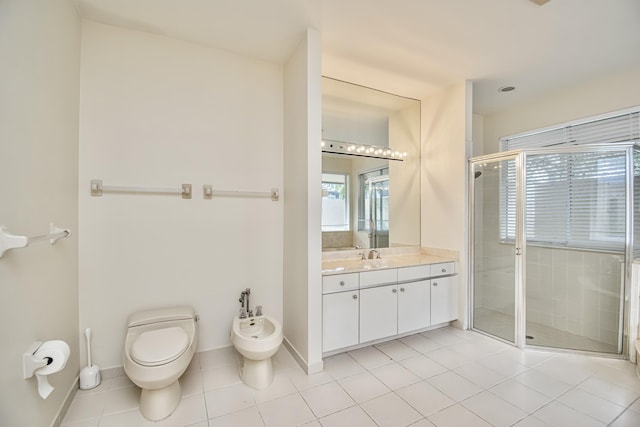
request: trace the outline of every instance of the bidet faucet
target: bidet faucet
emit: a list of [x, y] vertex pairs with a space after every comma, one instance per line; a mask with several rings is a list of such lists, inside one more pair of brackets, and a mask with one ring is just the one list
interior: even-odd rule
[[253, 313], [251, 309], [250, 308], [250, 301], [249, 296], [251, 291], [250, 288], [246, 288], [245, 290], [241, 292], [241, 295], [239, 301], [241, 304], [241, 313], [240, 318], [245, 318], [241, 315], [245, 314], [245, 317], [253, 317]]

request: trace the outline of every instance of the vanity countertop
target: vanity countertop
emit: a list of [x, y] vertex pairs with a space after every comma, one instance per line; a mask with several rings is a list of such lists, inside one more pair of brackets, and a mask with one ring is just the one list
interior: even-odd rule
[[364, 260], [349, 258], [351, 259], [339, 259], [323, 260], [322, 265], [322, 275], [328, 275], [359, 272], [384, 269], [414, 266], [428, 264], [451, 262], [455, 262], [457, 259], [444, 256], [421, 253], [413, 253], [411, 254], [388, 255], [378, 259], [368, 259]]

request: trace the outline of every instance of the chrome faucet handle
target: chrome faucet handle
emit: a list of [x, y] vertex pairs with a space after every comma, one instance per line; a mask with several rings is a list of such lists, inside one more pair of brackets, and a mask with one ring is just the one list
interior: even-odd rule
[[240, 312], [239, 318], [242, 319], [248, 318], [247, 317], [247, 312], [243, 309], [241, 309]]
[[363, 260], [366, 260], [366, 257], [364, 253], [359, 253], [358, 254], [361, 258], [359, 259]]
[[376, 251], [377, 255], [376, 253], [376, 259], [381, 259], [381, 253], [378, 251]]
[[262, 314], [262, 307], [263, 306], [259, 305], [255, 307], [255, 316], [261, 316]]
[[248, 314], [247, 312], [248, 317], [254, 317], [253, 311], [252, 310], [248, 310]]

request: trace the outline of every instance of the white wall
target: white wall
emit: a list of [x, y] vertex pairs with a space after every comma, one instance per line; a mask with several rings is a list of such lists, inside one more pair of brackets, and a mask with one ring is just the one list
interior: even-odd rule
[[284, 335], [297, 360], [310, 373], [322, 371], [321, 327], [322, 323], [321, 296], [321, 146], [321, 100], [320, 33], [309, 28], [306, 35], [285, 65], [284, 74], [284, 109], [285, 113], [284, 136], [284, 183], [285, 187], [284, 222]]
[[499, 151], [499, 138], [529, 130], [536, 129], [609, 112], [640, 105], [640, 87], [638, 80], [640, 65], [624, 71], [560, 90], [549, 96], [543, 97], [534, 102], [507, 110], [484, 116], [484, 152], [473, 155], [487, 154]]
[[[77, 250], [78, 246], [77, 211], [78, 84], [79, 80], [80, 22], [73, 6], [66, 0], [7, 0], [0, 2], [0, 202], [0, 223], [14, 234], [32, 236], [49, 233], [49, 222], [72, 230], [72, 237], [58, 241], [54, 246], [44, 243], [35, 243], [29, 247], [5, 252], [0, 261], [0, 367], [0, 426], [47, 426], [53, 423], [67, 394], [75, 387], [79, 370]], [[36, 378], [22, 379], [22, 355], [34, 341], [63, 339], [71, 346], [71, 358], [63, 371], [49, 377], [55, 389], [46, 401], [38, 396]]]
[[466, 327], [467, 273], [468, 206], [466, 193], [467, 181], [467, 160], [471, 137], [471, 85], [467, 82], [462, 82], [445, 89], [422, 101], [422, 107], [421, 218], [421, 246], [458, 251], [460, 255], [458, 276], [459, 292], [459, 308], [458, 317], [463, 327]]
[[[184, 304], [193, 305], [200, 316], [200, 349], [204, 350], [230, 345], [229, 332], [233, 316], [238, 313], [240, 290], [252, 288], [251, 305], [264, 305], [264, 312], [282, 320], [282, 293], [283, 203], [264, 199], [201, 198], [203, 183], [224, 190], [266, 191], [283, 185], [283, 76], [281, 66], [182, 41], [84, 21], [82, 43], [79, 198], [80, 226], [80, 328], [93, 327], [94, 361], [103, 367], [120, 366], [127, 318], [132, 312], [157, 306]], [[179, 196], [106, 194], [101, 197], [90, 197], [89, 184], [91, 179], [103, 179], [105, 185], [180, 187], [181, 183], [193, 183], [193, 200], [183, 200]]]

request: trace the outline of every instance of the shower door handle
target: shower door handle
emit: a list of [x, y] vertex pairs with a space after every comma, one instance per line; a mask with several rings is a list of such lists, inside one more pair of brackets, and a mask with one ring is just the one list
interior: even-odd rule
[[516, 246], [515, 251], [515, 255], [518, 256], [522, 255], [522, 248], [517, 248]]

